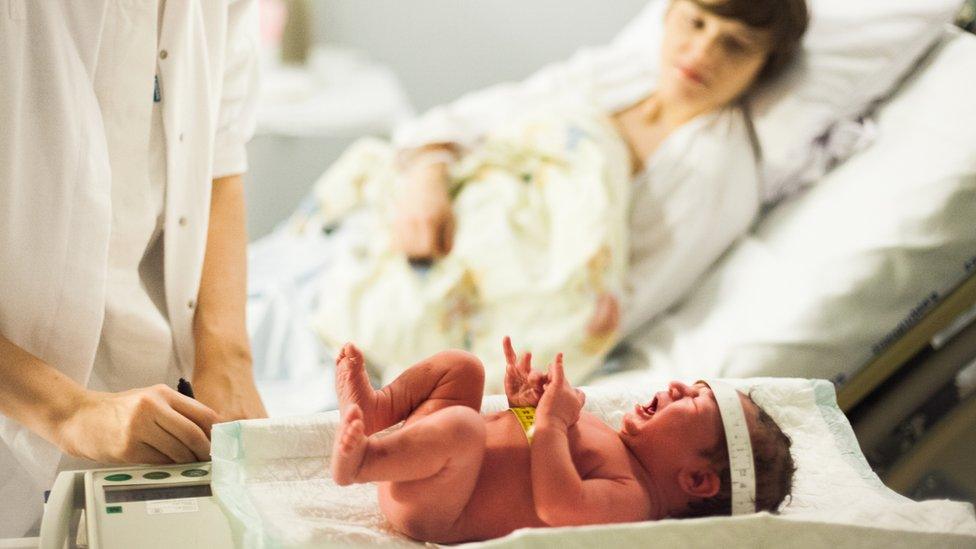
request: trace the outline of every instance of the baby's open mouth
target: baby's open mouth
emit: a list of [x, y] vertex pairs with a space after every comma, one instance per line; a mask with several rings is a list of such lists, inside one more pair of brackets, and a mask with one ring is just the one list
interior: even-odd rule
[[635, 407], [637, 410], [638, 414], [646, 419], [650, 419], [656, 413], [658, 406], [658, 397], [655, 395], [653, 399], [648, 404], [643, 406], [637, 404]]

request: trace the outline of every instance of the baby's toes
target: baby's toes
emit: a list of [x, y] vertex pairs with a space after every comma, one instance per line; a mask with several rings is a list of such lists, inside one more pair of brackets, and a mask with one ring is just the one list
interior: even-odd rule
[[356, 420], [349, 424], [347, 428], [343, 433], [341, 440], [341, 443], [343, 450], [348, 450], [356, 446], [365, 436], [365, 431], [363, 422], [360, 420]]
[[346, 357], [354, 364], [358, 365], [362, 364], [362, 354], [360, 350], [352, 343], [348, 343], [345, 347], [343, 352]]

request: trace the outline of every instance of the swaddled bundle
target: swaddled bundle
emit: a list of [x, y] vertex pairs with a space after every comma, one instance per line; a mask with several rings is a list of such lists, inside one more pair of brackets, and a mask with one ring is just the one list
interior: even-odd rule
[[579, 380], [592, 370], [614, 342], [613, 337], [590, 338], [585, 330], [600, 292], [620, 290], [627, 265], [627, 210], [629, 201], [630, 163], [628, 149], [609, 119], [595, 110], [577, 104], [558, 107], [499, 127], [454, 165], [451, 172], [457, 228], [452, 253], [427, 268], [414, 267], [392, 245], [391, 216], [399, 191], [393, 148], [378, 140], [360, 140], [319, 180], [316, 190], [325, 224], [336, 223], [356, 211], [365, 211], [370, 238], [364, 244], [343, 248], [323, 276], [321, 288], [325, 288], [315, 326], [328, 345], [337, 348], [350, 339], [361, 345], [371, 365], [379, 367], [386, 382], [409, 365], [444, 348], [465, 348], [486, 360], [488, 389], [500, 390], [504, 361], [497, 344], [506, 333], [517, 333], [527, 349], [540, 356], [553, 356], [558, 350], [565, 353], [569, 379]]

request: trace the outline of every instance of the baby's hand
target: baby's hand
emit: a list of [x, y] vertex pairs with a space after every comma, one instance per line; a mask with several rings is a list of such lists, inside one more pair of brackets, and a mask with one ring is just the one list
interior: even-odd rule
[[563, 367], [563, 357], [560, 353], [549, 367], [549, 377], [550, 381], [546, 386], [536, 411], [537, 427], [552, 425], [567, 429], [576, 423], [579, 419], [581, 410], [585, 402], [585, 394], [581, 391], [572, 387], [565, 378]]
[[506, 336], [502, 342], [506, 360], [506, 371], [504, 383], [506, 393], [510, 407], [537, 406], [544, 390], [544, 386], [548, 381], [548, 375], [542, 374], [531, 369], [531, 353], [524, 353], [520, 359], [517, 358], [510, 338]]

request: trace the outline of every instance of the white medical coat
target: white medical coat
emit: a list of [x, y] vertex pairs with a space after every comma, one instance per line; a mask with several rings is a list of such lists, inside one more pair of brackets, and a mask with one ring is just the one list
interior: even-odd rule
[[[0, 0], [0, 227], [0, 334], [84, 386], [88, 383], [104, 316], [109, 236], [111, 228], [111, 176], [99, 105], [93, 88], [100, 48], [126, 46], [100, 43], [108, 1]], [[167, 173], [164, 229], [166, 310], [172, 329], [176, 355], [182, 371], [192, 372], [194, 356], [192, 324], [205, 250], [212, 179], [246, 171], [245, 143], [253, 131], [256, 78], [257, 14], [254, 0], [197, 1], [167, 0], [158, 52], [160, 78], [167, 83], [163, 110]], [[61, 456], [57, 448], [10, 419], [0, 416], [0, 537], [20, 535], [39, 515], [42, 491], [49, 488]]]

